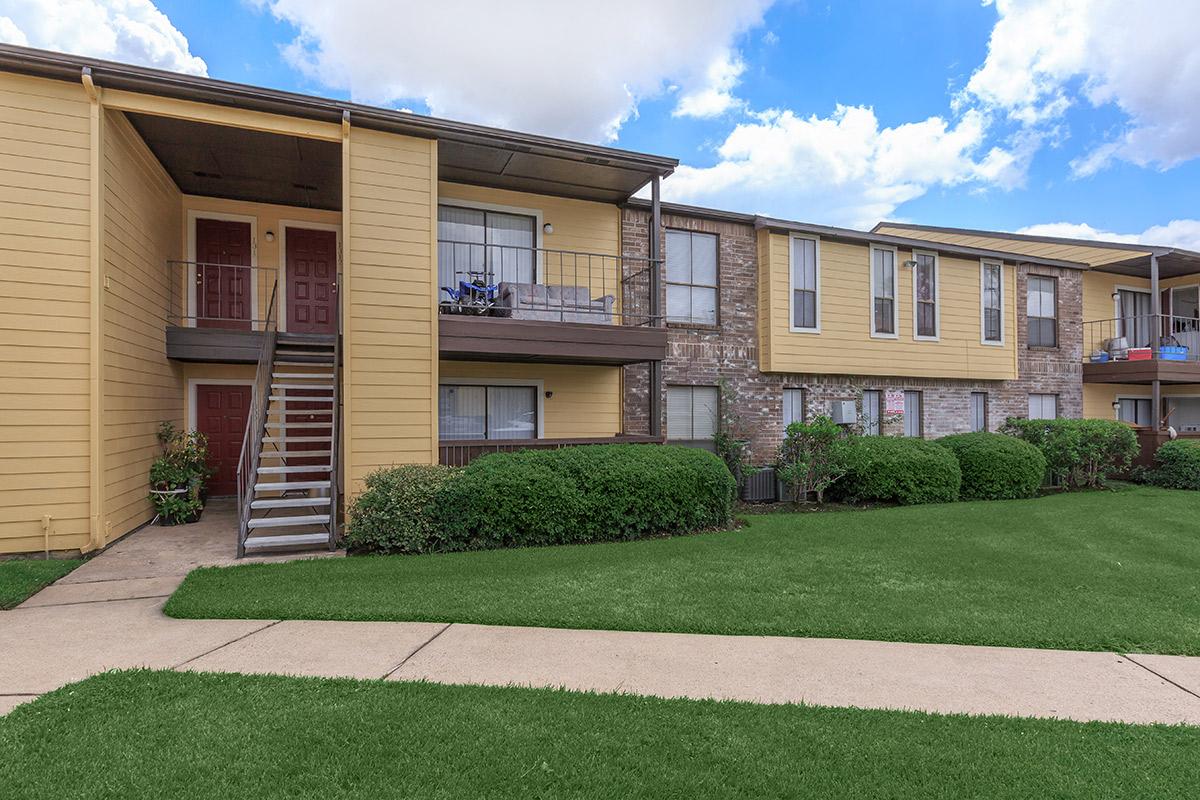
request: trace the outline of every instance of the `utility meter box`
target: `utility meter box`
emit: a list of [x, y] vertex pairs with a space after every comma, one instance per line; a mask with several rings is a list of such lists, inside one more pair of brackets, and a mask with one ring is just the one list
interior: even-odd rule
[[831, 402], [831, 418], [835, 423], [843, 425], [848, 425], [857, 423], [857, 415], [856, 402], [853, 400], [837, 400]]

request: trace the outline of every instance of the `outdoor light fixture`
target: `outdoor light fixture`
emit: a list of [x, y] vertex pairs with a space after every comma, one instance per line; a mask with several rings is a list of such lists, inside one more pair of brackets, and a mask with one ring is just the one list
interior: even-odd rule
[[543, 232], [548, 235], [554, 233], [553, 225], [548, 222], [543, 225]]
[[918, 262], [912, 259], [904, 261], [904, 266], [911, 269], [916, 267]]
[[265, 241], [269, 243], [274, 242], [275, 238], [275, 235], [273, 231], [267, 230], [264, 235]]
[[1111, 295], [1112, 300], [1117, 300], [1119, 297], [1119, 291], [1114, 290]]

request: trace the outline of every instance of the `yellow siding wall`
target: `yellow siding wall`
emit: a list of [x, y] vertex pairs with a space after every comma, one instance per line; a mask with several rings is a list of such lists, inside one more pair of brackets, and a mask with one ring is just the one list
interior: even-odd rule
[[[760, 229], [757, 234], [757, 256], [759, 269], [757, 308], [764, 310], [772, 309], [772, 297], [778, 290], [786, 294], [789, 290], [790, 284], [785, 282], [781, 288], [774, 287], [770, 279], [771, 271], [769, 267], [763, 265], [770, 265], [772, 260], [772, 247], [778, 244], [784, 244], [784, 250], [779, 257], [786, 256], [786, 236], [783, 242], [777, 242], [778, 236], [773, 236], [767, 229]], [[772, 335], [772, 313], [759, 313], [757, 320], [759, 339], [759, 369], [764, 372], [773, 371], [772, 358], [774, 339]], [[789, 312], [785, 311], [785, 317]]]
[[[1087, 418], [1114, 419], [1116, 415], [1111, 404], [1119, 397], [1152, 398], [1152, 388], [1148, 385], [1098, 384], [1086, 383], [1083, 387], [1083, 416]], [[1200, 396], [1200, 386], [1192, 384], [1162, 386], [1162, 396], [1166, 398], [1178, 396]]]
[[456, 378], [542, 381], [544, 392], [551, 392], [554, 396], [543, 399], [543, 438], [587, 438], [610, 437], [620, 433], [621, 388], [619, 367], [519, 364], [442, 361], [440, 367], [440, 383], [453, 383]]
[[[194, 253], [188, 252], [194, 224], [194, 218], [210, 213], [234, 215], [253, 219], [256, 237], [253, 244], [257, 266], [262, 270], [258, 273], [256, 320], [265, 320], [270, 300], [272, 282], [278, 276], [281, 293], [284, 285], [284, 275], [281, 269], [284, 254], [280, 249], [284, 242], [281, 221], [292, 223], [316, 223], [324, 225], [341, 225], [341, 212], [238, 201], [184, 194], [182, 198], [183, 211], [180, 232], [181, 250], [190, 261], [195, 259]], [[181, 272], [176, 274], [175, 285], [181, 289], [190, 285], [189, 281], [180, 281]], [[180, 306], [186, 308], [186, 296], [181, 295]], [[267, 241], [267, 232], [274, 233], [274, 241]], [[280, 314], [281, 323], [285, 322]]]
[[760, 262], [761, 280], [769, 283], [769, 329], [761, 344], [764, 371], [954, 378], [984, 380], [1016, 379], [1017, 375], [1015, 352], [1015, 280], [1012, 266], [1004, 266], [1005, 340], [1003, 347], [980, 344], [980, 261], [940, 256], [939, 261], [940, 299], [940, 341], [915, 341], [913, 331], [912, 270], [901, 265], [912, 256], [910, 250], [899, 250], [897, 257], [898, 338], [873, 338], [870, 334], [870, 258], [868, 246], [824, 240], [820, 242], [820, 334], [790, 332], [789, 327], [789, 236], [773, 232], [765, 245], [769, 258]]
[[103, 200], [104, 222], [104, 411], [105, 541], [110, 541], [149, 520], [154, 515], [147, 499], [147, 472], [158, 452], [156, 429], [161, 421], [183, 424], [183, 396], [180, 368], [166, 359], [164, 330], [168, 285], [167, 260], [179, 257], [180, 192], [120, 112], [105, 112]]
[[970, 233], [918, 230], [883, 225], [878, 229], [879, 233], [887, 234], [1020, 254], [1037, 257], [1077, 262], [1095, 266], [1129, 259], [1148, 254], [1148, 251], [1136, 251], [1127, 249], [1106, 247], [1102, 244], [1082, 245], [1014, 239]]
[[[616, 205], [446, 182], [439, 183], [439, 201], [453, 205], [455, 200], [541, 212], [542, 223], [552, 224], [553, 233], [536, 232], [541, 238], [541, 246], [548, 251], [565, 251], [616, 256], [620, 251], [620, 210]], [[552, 285], [588, 285], [594, 298], [610, 295], [620, 302], [618, 263], [615, 259], [590, 259], [565, 253], [546, 252], [543, 256], [540, 282]]]
[[434, 463], [436, 459], [436, 391], [438, 363], [435, 285], [437, 183], [436, 142], [355, 128], [350, 133], [344, 183], [345, 220], [344, 271], [349, 290], [342, 293], [344, 329], [344, 392], [347, 494], [353, 494], [370, 471], [394, 463]]
[[43, 549], [42, 515], [52, 516], [50, 549], [76, 549], [87, 545], [89, 528], [90, 158], [90, 107], [81, 85], [37, 79], [0, 73], [0, 423], [0, 553]]

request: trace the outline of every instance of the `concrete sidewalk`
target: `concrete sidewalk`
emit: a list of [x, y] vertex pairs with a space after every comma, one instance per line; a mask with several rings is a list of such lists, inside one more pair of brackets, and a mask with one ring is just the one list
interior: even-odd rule
[[461, 624], [210, 620], [174, 620], [161, 615], [162, 604], [187, 571], [201, 563], [228, 562], [228, 545], [213, 548], [208, 561], [177, 538], [165, 538], [161, 528], [136, 534], [12, 611], [0, 613], [0, 714], [38, 695], [106, 669], [143, 666], [176, 669], [551, 687], [680, 697], [733, 699], [767, 703], [803, 702], [823, 705], [1095, 720], [1200, 724], [1200, 658], [844, 640], [512, 628]]

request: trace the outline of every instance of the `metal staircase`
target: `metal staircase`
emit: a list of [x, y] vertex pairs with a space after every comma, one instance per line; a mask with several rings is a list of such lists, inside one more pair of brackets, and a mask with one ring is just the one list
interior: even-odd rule
[[340, 344], [338, 336], [278, 333], [270, 327], [266, 331], [256, 379], [253, 406], [244, 439], [238, 472], [239, 510], [238, 557], [277, 551], [336, 547], [338, 535], [339, 376]]

